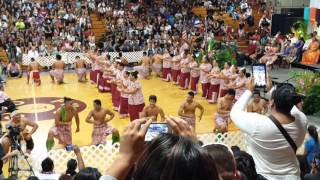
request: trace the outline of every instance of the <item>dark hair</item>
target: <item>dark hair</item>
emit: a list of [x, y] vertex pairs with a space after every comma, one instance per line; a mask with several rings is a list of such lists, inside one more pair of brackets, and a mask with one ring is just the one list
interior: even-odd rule
[[64, 174], [60, 176], [59, 179], [60, 180], [72, 180], [72, 176], [65, 174]]
[[288, 115], [293, 107], [293, 106], [301, 101], [301, 97], [295, 92], [295, 88], [290, 84], [278, 84], [276, 88], [272, 93], [271, 99], [275, 100], [274, 101], [275, 109], [280, 112]]
[[124, 73], [129, 76], [130, 74], [130, 72], [129, 71], [125, 71]]
[[231, 62], [227, 62], [228, 66], [232, 66]]
[[243, 67], [240, 71], [245, 75], [246, 75], [246, 69], [244, 68]]
[[92, 102], [94, 102], [94, 104], [101, 106], [101, 100], [97, 99], [96, 99]]
[[62, 59], [61, 55], [57, 54], [56, 57], [57, 60], [61, 60]]
[[240, 153], [235, 154], [235, 158], [237, 166], [237, 169], [246, 176], [249, 180], [253, 180], [257, 179], [258, 175], [255, 168], [255, 164], [253, 159], [251, 155], [243, 151], [238, 152]]
[[79, 59], [80, 57], [79, 56], [75, 56], [75, 59]]
[[255, 90], [253, 93], [253, 95], [257, 95], [261, 96], [260, 93], [260, 91], [259, 90]]
[[30, 176], [26, 179], [29, 180], [39, 180], [39, 178], [35, 176]]
[[149, 97], [149, 101], [152, 100], [156, 102], [157, 102], [157, 97], [154, 95], [150, 95]]
[[122, 57], [122, 52], [119, 52], [118, 55], [120, 57]]
[[76, 173], [77, 163], [78, 162], [74, 159], [70, 159], [67, 163], [67, 167], [66, 174], [72, 176], [76, 175], [77, 171]]
[[194, 97], [195, 95], [195, 93], [191, 91], [190, 92], [189, 90], [188, 95]]
[[214, 161], [216, 164], [217, 170], [222, 178], [224, 180], [234, 180], [235, 175], [236, 171], [236, 166], [235, 161], [233, 155], [226, 146], [219, 144], [211, 144], [203, 147], [207, 150], [214, 160]]
[[132, 76], [136, 79], [138, 78], [138, 71], [133, 71], [129, 74]]
[[73, 100], [73, 99], [68, 97], [64, 97], [64, 103], [66, 103]]
[[52, 159], [48, 157], [47, 158], [43, 160], [41, 164], [42, 170], [42, 172], [52, 172], [54, 168], [54, 164]]
[[235, 96], [236, 93], [234, 89], [228, 89], [227, 92], [228, 96], [229, 95]]
[[145, 149], [140, 158], [137, 162], [135, 171], [133, 174], [133, 179], [140, 180], [157, 180], [161, 179], [172, 180], [196, 180], [203, 179], [218, 180], [219, 176], [213, 158], [197, 143], [188, 138], [183, 137], [172, 134], [161, 134], [150, 142]]
[[242, 150], [237, 146], [231, 146], [231, 151], [232, 149], [233, 154], [236, 154], [240, 152]]
[[308, 125], [308, 132], [309, 134], [314, 140], [318, 145], [319, 142], [317, 129], [314, 125], [310, 125], [309, 127]]
[[300, 170], [300, 175], [301, 179], [304, 179], [304, 176], [310, 172], [310, 168], [308, 162], [306, 158], [306, 156], [302, 155], [298, 155], [296, 156], [299, 162]]
[[144, 51], [143, 54], [145, 57], [147, 54], [147, 52]]
[[33, 57], [30, 59], [32, 63], [33, 61], [34, 63], [35, 59]]
[[73, 180], [99, 180], [100, 176], [101, 178], [101, 173], [95, 168], [88, 167], [86, 168], [85, 168], [79, 171], [79, 173], [74, 176]]

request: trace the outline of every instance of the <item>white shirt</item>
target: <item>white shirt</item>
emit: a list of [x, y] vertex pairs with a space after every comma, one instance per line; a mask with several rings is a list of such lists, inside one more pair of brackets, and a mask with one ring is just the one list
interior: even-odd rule
[[312, 39], [308, 39], [308, 41], [307, 39], [303, 47], [303, 50], [308, 50], [310, 45], [311, 45], [312, 41]]
[[10, 98], [9, 97], [4, 91], [0, 91], [0, 103], [2, 103], [6, 100]]
[[36, 176], [41, 180], [58, 180], [61, 175], [59, 174], [43, 174], [39, 173], [38, 175], [36, 172]]
[[33, 58], [35, 59], [39, 57], [38, 51], [36, 50], [29, 50], [28, 52], [28, 56], [30, 59]]
[[[280, 131], [267, 116], [254, 113], [244, 112], [246, 106], [252, 95], [250, 91], [246, 90], [233, 107], [230, 114], [232, 120], [237, 127], [243, 132], [247, 134], [248, 152], [252, 155], [256, 165], [257, 172], [269, 180], [300, 180], [300, 170], [298, 161], [295, 154], [290, 145]], [[294, 106], [290, 113], [296, 118], [294, 122], [282, 125], [294, 141], [298, 147], [302, 145], [306, 133], [307, 125], [307, 117]]]

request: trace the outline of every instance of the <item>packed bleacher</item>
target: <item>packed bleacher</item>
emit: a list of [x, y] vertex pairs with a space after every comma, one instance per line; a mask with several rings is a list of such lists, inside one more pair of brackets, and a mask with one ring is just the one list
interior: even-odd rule
[[[166, 54], [176, 58], [189, 50], [188, 55], [207, 47], [208, 40], [219, 39], [223, 43], [247, 40], [248, 45], [245, 52], [236, 52], [238, 65], [264, 63], [270, 70], [276, 65], [289, 67], [294, 62], [305, 64], [317, 64], [320, 56], [319, 41], [320, 31], [313, 31], [306, 40], [293, 33], [271, 36], [270, 28], [272, 8], [262, 0], [258, 3], [262, 16], [256, 25], [252, 11], [257, 9], [257, 3], [233, 0], [215, 0], [203, 2], [187, 0], [176, 1], [168, 0], [159, 4], [148, 1], [141, 3], [92, 0], [83, 1], [79, 0], [67, 1], [52, 0], [40, 1], [0, 0], [1, 11], [0, 28], [0, 43], [6, 51], [11, 62], [6, 71], [10, 74], [12, 66], [16, 67], [14, 61], [21, 62], [23, 53], [36, 60], [40, 56], [56, 55], [65, 52], [86, 52], [90, 51], [107, 52], [124, 52], [145, 51], [148, 57]], [[121, 137], [119, 154], [115, 157], [111, 167], [104, 172], [100, 172], [94, 167], [86, 167], [79, 148], [75, 146], [73, 150], [77, 158], [69, 161], [63, 174], [55, 173], [54, 159], [46, 158], [41, 163], [42, 171], [27, 179], [31, 180], [44, 179], [103, 180], [122, 180], [126, 179], [145, 180], [149, 179], [160, 180], [196, 180], [201, 179], [220, 180], [268, 180], [288, 179], [297, 180], [302, 179], [311, 180], [320, 178], [320, 148], [316, 127], [310, 125], [307, 130], [307, 120], [300, 107], [301, 98], [290, 85], [278, 86], [273, 92], [271, 98], [272, 104], [270, 108], [283, 126], [288, 127], [291, 140], [280, 132], [277, 125], [267, 120], [268, 116], [245, 112], [245, 106], [254, 92], [251, 83], [242, 83], [233, 94], [237, 96], [237, 101], [230, 113], [232, 120], [248, 137], [248, 153], [235, 146], [231, 147], [221, 144], [214, 144], [202, 146], [202, 142], [198, 140], [194, 131], [182, 119], [174, 117], [165, 117], [172, 130], [171, 134], [161, 135], [148, 143], [143, 142], [150, 120], [140, 119], [131, 122], [125, 129]], [[98, 13], [100, 18], [104, 21], [107, 31], [101, 39], [96, 39], [91, 29], [90, 13]], [[205, 19], [192, 13], [192, 8], [199, 5], [211, 10]], [[244, 78], [246, 72], [233, 65], [231, 69], [236, 80]], [[306, 157], [296, 157], [297, 147], [302, 146], [307, 131], [309, 135], [304, 145]], [[238, 25], [237, 29], [225, 23], [224, 16], [228, 16]], [[196, 66], [212, 62], [208, 56], [204, 56], [203, 61]], [[204, 84], [208, 84], [207, 92], [213, 84], [208, 77]], [[21, 77], [23, 72], [20, 67], [13, 70]], [[225, 85], [227, 87], [239, 86], [236, 82]], [[248, 27], [258, 27], [253, 31], [247, 31]], [[6, 160], [13, 155], [9, 154], [2, 160]], [[215, 67], [220, 71], [219, 67], [216, 63]], [[258, 120], [252, 123], [251, 119]]]

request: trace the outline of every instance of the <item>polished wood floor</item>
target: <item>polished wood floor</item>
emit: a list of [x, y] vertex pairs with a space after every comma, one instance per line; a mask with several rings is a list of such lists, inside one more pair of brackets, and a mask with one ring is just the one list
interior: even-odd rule
[[[50, 77], [46, 74], [41, 75], [42, 85], [38, 87], [26, 84], [26, 78], [8, 80], [6, 85], [5, 90], [13, 100], [21, 99], [16, 103], [24, 103], [23, 100], [28, 98], [28, 103], [19, 107], [19, 111], [23, 113], [31, 113], [35, 115], [30, 118], [36, 121], [39, 125], [38, 131], [34, 134], [35, 148], [35, 152], [45, 152], [45, 143], [48, 131], [52, 126], [54, 122], [52, 116], [53, 112], [51, 111], [55, 108], [54, 99], [66, 96], [70, 97], [85, 103], [86, 107], [80, 114], [80, 132], [78, 133], [73, 132], [73, 143], [80, 146], [89, 145], [91, 141], [91, 137], [92, 125], [86, 123], [85, 118], [90, 110], [93, 108], [92, 101], [95, 99], [101, 99], [105, 108], [112, 108], [111, 99], [111, 95], [108, 93], [99, 93], [96, 87], [88, 82], [89, 83], [78, 83], [75, 74], [69, 73], [65, 75], [65, 84], [59, 85], [51, 83]], [[180, 105], [185, 99], [187, 92], [179, 89], [179, 88], [171, 83], [164, 82], [159, 78], [154, 77], [150, 80], [142, 80], [143, 91], [146, 104], [149, 95], [153, 94], [158, 97], [158, 105], [163, 108], [166, 115], [177, 115], [178, 109]], [[216, 111], [216, 106], [208, 103], [200, 98], [198, 94], [195, 99], [203, 105], [205, 109], [205, 113], [201, 122], [197, 121], [196, 132], [199, 134], [212, 132], [214, 128], [213, 116]], [[110, 124], [122, 131], [129, 121], [128, 119], [119, 119], [116, 112], [116, 117]], [[231, 124], [229, 130], [236, 130], [236, 128]], [[43, 102], [40, 98], [52, 100]], [[75, 122], [73, 122], [73, 131], [75, 131]], [[45, 111], [47, 114], [43, 115]]]

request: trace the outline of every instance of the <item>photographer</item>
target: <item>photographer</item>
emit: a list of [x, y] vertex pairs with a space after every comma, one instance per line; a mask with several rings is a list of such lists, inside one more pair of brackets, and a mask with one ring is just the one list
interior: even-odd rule
[[[1, 112], [2, 110], [6, 112], [14, 112], [12, 111], [16, 110], [16, 106], [15, 105], [8, 95], [4, 92], [4, 88], [3, 84], [0, 84], [0, 108]], [[3, 111], [2, 113], [4, 113]]]
[[256, 113], [244, 112], [248, 102], [251, 98], [254, 87], [254, 81], [251, 79], [247, 84], [247, 89], [233, 107], [230, 114], [233, 122], [243, 132], [247, 134], [248, 145], [248, 149], [253, 158], [256, 163], [257, 172], [266, 178], [272, 180], [281, 179], [300, 180], [300, 173], [299, 164], [296, 157], [296, 150], [303, 142], [306, 133], [307, 123], [307, 117], [295, 106], [301, 102], [301, 97], [295, 92], [295, 88], [289, 84], [280, 84], [273, 90], [270, 102], [271, 108], [271, 115], [269, 116], [261, 115]]
[[[38, 125], [34, 122], [23, 118], [15, 111], [11, 113], [10, 118], [11, 118], [7, 125], [8, 131], [4, 136], [1, 143], [2, 143], [4, 154], [8, 154], [10, 147], [13, 145], [17, 145], [12, 141], [16, 140], [15, 141], [25, 140], [26, 144], [27, 153], [29, 153], [30, 154], [34, 147], [32, 136], [36, 131], [38, 129]], [[31, 131], [29, 131], [27, 127], [31, 127]]]

